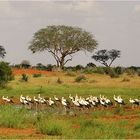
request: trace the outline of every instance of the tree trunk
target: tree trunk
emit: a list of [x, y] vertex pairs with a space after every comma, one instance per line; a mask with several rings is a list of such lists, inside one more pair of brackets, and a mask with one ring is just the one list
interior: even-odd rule
[[60, 69], [62, 69], [63, 71], [64, 67], [64, 56], [62, 56], [60, 60]]

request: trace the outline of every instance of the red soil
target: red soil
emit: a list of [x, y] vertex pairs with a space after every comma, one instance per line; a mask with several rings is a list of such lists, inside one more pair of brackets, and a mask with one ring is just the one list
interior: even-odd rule
[[38, 133], [37, 133], [35, 129], [28, 129], [30, 128], [26, 129], [22, 129], [8, 128], [0, 128], [0, 136], [9, 136], [7, 137], [14, 136], [19, 136], [28, 137], [39, 138], [43, 138], [43, 135]]
[[20, 75], [25, 73], [26, 74], [32, 75], [33, 74], [46, 74], [50, 73], [50, 72], [43, 70], [29, 69], [18, 69], [14, 68], [13, 70], [13, 74], [16, 75]]

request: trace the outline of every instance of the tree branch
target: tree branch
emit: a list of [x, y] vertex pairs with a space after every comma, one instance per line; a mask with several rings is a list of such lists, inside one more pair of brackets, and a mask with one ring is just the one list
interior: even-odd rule
[[72, 56], [70, 55], [71, 58], [67, 59], [64, 63], [64, 66], [68, 61], [72, 61]]

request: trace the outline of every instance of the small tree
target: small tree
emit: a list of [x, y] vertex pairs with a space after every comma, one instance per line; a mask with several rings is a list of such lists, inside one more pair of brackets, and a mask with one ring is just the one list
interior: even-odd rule
[[105, 50], [100, 50], [95, 53], [92, 57], [94, 60], [102, 64], [107, 67], [110, 67], [116, 58], [120, 58], [120, 50], [117, 50], [113, 49], [109, 51], [104, 49]]
[[12, 70], [11, 69], [8, 63], [2, 62], [0, 62], [0, 86], [3, 87], [8, 83], [8, 81], [12, 80], [13, 78]]
[[89, 63], [85, 66], [88, 67], [92, 67], [93, 68], [97, 66], [93, 63]]
[[31, 66], [29, 61], [27, 60], [23, 60], [21, 63], [21, 67], [24, 68], [29, 68]]
[[0, 46], [0, 57], [3, 58], [5, 57], [6, 53], [6, 52], [3, 46]]

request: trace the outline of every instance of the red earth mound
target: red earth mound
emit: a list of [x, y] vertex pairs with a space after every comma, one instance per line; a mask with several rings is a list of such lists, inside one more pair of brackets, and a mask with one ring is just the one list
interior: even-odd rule
[[25, 73], [26, 74], [32, 75], [33, 74], [42, 74], [46, 75], [47, 74], [51, 72], [49, 72], [44, 70], [30, 69], [15, 69], [14, 67], [13, 72], [13, 74], [16, 75], [20, 75]]

